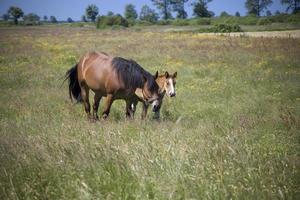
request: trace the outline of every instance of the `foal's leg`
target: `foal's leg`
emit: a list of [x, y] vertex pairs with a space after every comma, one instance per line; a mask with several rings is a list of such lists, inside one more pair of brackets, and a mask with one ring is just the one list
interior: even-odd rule
[[133, 101], [131, 106], [132, 112], [132, 118], [134, 118], [134, 116], [136, 109], [138, 101], [134, 100], [136, 101]]
[[131, 119], [133, 119], [134, 118], [134, 114], [136, 109], [137, 101], [126, 100], [126, 118]]
[[153, 119], [159, 120], [160, 118], [160, 112], [162, 104], [163, 96], [160, 100], [160, 106], [158, 110], [154, 113], [154, 115]]
[[94, 98], [93, 111], [93, 118], [96, 120], [100, 119], [99, 118], [97, 112], [98, 112], [99, 104], [100, 101], [102, 96], [100, 94], [96, 93], [95, 94]]
[[148, 105], [144, 102], [143, 101], [143, 105], [142, 116], [142, 120], [146, 118], [147, 114], [147, 112], [149, 105]]
[[102, 118], [105, 119], [108, 117], [110, 110], [111, 106], [113, 102], [114, 101], [113, 96], [112, 94], [108, 94], [106, 100], [106, 102], [103, 113], [102, 114]]
[[86, 86], [81, 86], [81, 95], [84, 103], [85, 111], [87, 115], [88, 119], [92, 118], [91, 117], [90, 110], [89, 95], [89, 88]]

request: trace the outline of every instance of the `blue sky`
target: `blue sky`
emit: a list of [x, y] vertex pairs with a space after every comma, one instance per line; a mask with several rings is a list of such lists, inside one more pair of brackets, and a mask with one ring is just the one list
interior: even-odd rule
[[[4, 14], [10, 6], [17, 6], [21, 8], [26, 13], [32, 12], [37, 14], [41, 16], [47, 15], [48, 17], [51, 15], [55, 16], [59, 20], [66, 20], [69, 16], [74, 20], [79, 20], [84, 13], [85, 13], [85, 9], [88, 4], [96, 4], [99, 8], [100, 13], [101, 15], [105, 14], [109, 11], [113, 11], [114, 13], [118, 13], [123, 14], [125, 5], [131, 3], [135, 5], [138, 12], [139, 13], [142, 6], [146, 4], [153, 8], [155, 8], [150, 0], [0, 0], [0, 15]], [[242, 15], [246, 14], [246, 10], [244, 4], [246, 0], [214, 0], [208, 4], [209, 10], [213, 11], [218, 15], [223, 11], [233, 14], [238, 10]], [[285, 7], [280, 4], [280, 0], [273, 0], [273, 5], [269, 8], [273, 13], [277, 10], [281, 11], [285, 11]], [[189, 5], [196, 0], [190, 0], [186, 7], [189, 17], [193, 16], [192, 15], [192, 6]]]

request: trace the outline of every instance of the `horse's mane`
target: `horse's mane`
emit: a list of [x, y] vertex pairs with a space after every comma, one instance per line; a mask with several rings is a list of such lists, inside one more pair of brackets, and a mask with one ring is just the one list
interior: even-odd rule
[[129, 60], [119, 57], [114, 57], [112, 61], [112, 64], [118, 75], [119, 80], [121, 79], [125, 85], [125, 87], [129, 89], [138, 88], [143, 88], [144, 83], [144, 79], [143, 76], [147, 79], [148, 85], [148, 89], [151, 91], [157, 90], [158, 88], [153, 76], [148, 72], [145, 70], [137, 63], [133, 60]]

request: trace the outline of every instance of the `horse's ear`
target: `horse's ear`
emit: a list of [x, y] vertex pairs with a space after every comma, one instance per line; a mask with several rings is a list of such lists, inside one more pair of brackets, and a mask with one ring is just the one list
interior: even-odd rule
[[164, 77], [169, 78], [169, 74], [166, 70], [165, 75], [166, 76]]
[[173, 75], [174, 78], [178, 77], [177, 76], [177, 70]]
[[143, 77], [144, 85], [147, 81], [147, 77], [143, 75]]
[[154, 76], [155, 81], [156, 80], [158, 76], [158, 72], [157, 70]]

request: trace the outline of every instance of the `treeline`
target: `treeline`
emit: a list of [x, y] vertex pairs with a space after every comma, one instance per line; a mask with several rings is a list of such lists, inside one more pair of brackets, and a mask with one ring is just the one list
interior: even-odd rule
[[[125, 5], [124, 14], [115, 14], [111, 11], [104, 15], [99, 15], [99, 8], [93, 4], [87, 6], [85, 13], [81, 18], [81, 22], [96, 22], [96, 27], [101, 28], [108, 26], [132, 26], [137, 24], [144, 25], [156, 24], [163, 25], [169, 24], [176, 25], [207, 25], [221, 23], [247, 25], [255, 25], [253, 24], [263, 25], [275, 22], [286, 22], [290, 23], [299, 22], [300, 0], [281, 0], [281, 4], [286, 6], [286, 12], [291, 13], [291, 14], [277, 12], [273, 13], [267, 9], [272, 5], [273, 1], [271, 0], [245, 0], [245, 7], [247, 10], [247, 15], [242, 17], [238, 11], [233, 16], [224, 11], [219, 15], [221, 16], [216, 17], [214, 12], [208, 9], [208, 4], [214, 0], [150, 0], [157, 9], [153, 9], [147, 5], [142, 6], [141, 10], [138, 12], [133, 4]], [[29, 13], [25, 15], [21, 8], [13, 6], [8, 9], [8, 12], [1, 17], [5, 21], [12, 21], [17, 25], [21, 20], [24, 25], [37, 25], [43, 23], [56, 23], [58, 22], [55, 16], [46, 17], [45, 15], [42, 20], [37, 14]], [[186, 6], [192, 6], [193, 14], [193, 18], [188, 18], [186, 10]], [[70, 23], [74, 22], [72, 18], [68, 17], [64, 22]]]

